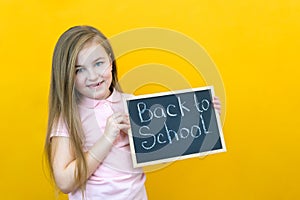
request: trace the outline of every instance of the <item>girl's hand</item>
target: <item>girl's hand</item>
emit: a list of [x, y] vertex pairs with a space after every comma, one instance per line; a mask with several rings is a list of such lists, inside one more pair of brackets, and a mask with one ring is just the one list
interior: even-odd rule
[[214, 96], [213, 98], [213, 102], [212, 100], [215, 109], [216, 109], [219, 115], [221, 115], [221, 103], [218, 97]]
[[127, 131], [130, 127], [129, 118], [128, 114], [118, 112], [113, 114], [107, 119], [106, 127], [105, 130], [104, 135], [109, 141], [114, 142], [114, 141], [117, 137], [119, 135], [120, 131], [127, 132]]

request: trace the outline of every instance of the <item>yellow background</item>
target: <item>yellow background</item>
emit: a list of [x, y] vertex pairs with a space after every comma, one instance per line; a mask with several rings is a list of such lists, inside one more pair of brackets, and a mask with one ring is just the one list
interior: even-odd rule
[[[1, 200], [38, 199], [49, 200], [55, 198], [54, 190], [43, 170], [42, 158], [47, 116], [47, 102], [52, 52], [59, 35], [72, 25], [87, 24], [97, 27], [110, 37], [123, 31], [141, 27], [160, 27], [176, 30], [192, 38], [204, 47], [216, 64], [222, 77], [226, 91], [226, 115], [223, 129], [228, 151], [202, 158], [195, 158], [176, 162], [159, 170], [147, 173], [146, 185], [150, 199], [207, 199], [280, 200], [299, 199], [300, 180], [299, 131], [300, 117], [299, 70], [300, 24], [300, 2], [296, 0], [273, 0], [221, 1], [187, 0], [183, 1], [165, 0], [146, 1], [142, 0], [115, 1], [85, 0], [54, 0], [40, 1], [34, 0], [18, 1], [0, 0], [0, 52], [1, 58], [0, 89], [1, 93], [0, 104], [1, 120], [0, 133], [0, 182]], [[160, 52], [147, 50], [143, 53], [137, 52], [119, 60], [120, 76], [137, 63], [157, 62], [172, 63], [172, 56], [160, 56]], [[177, 66], [176, 70], [181, 70], [193, 86], [202, 86], [202, 81], [197, 77]], [[155, 85], [140, 88], [139, 93], [155, 92], [164, 89]], [[58, 199], [66, 199], [66, 195], [60, 195]]]

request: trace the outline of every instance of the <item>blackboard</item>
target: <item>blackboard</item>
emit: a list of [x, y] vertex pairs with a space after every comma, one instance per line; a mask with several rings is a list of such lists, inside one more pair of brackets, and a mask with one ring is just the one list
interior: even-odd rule
[[126, 103], [129, 115], [131, 127], [129, 131], [129, 138], [132, 157], [134, 167], [139, 167], [167, 162], [199, 156], [222, 152], [226, 151], [225, 143], [218, 113], [214, 108], [212, 101], [214, 94], [213, 86], [202, 87], [184, 90], [160, 93], [136, 96], [126, 99]]

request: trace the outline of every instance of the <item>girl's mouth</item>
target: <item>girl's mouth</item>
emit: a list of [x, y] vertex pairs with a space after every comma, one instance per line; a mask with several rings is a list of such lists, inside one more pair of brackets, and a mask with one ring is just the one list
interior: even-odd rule
[[101, 84], [105, 81], [101, 81], [96, 83], [90, 84], [89, 83], [88, 87], [95, 89], [101, 86]]

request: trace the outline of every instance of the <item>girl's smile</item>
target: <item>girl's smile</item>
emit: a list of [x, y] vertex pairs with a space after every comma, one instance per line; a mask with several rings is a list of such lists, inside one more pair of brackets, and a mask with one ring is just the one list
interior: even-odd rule
[[86, 86], [94, 89], [95, 89], [99, 88], [102, 83], [104, 83], [104, 81], [99, 81], [101, 82], [93, 83], [92, 83]]

